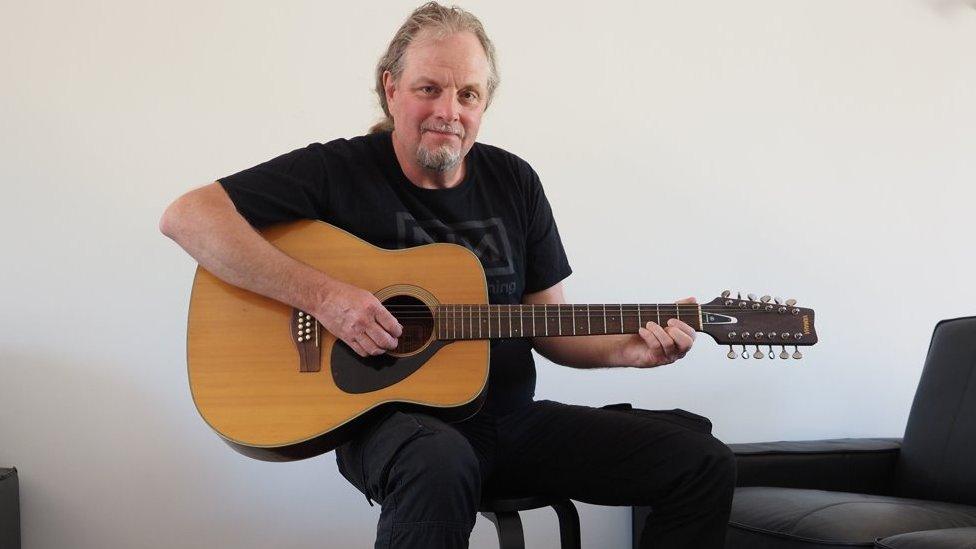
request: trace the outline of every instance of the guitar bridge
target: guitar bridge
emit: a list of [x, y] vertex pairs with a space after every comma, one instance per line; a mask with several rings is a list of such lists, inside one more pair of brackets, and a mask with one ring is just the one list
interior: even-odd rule
[[293, 309], [292, 313], [290, 331], [292, 339], [296, 346], [299, 354], [299, 372], [318, 372], [321, 368], [321, 325], [313, 316], [297, 309]]

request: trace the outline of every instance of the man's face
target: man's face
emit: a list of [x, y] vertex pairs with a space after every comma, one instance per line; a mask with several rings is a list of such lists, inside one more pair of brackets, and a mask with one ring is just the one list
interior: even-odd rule
[[400, 79], [394, 83], [389, 71], [383, 76], [389, 110], [394, 120], [394, 136], [414, 157], [418, 165], [426, 170], [444, 172], [456, 167], [474, 144], [487, 101], [488, 60], [476, 36], [468, 32], [456, 33], [439, 40], [422, 31], [405, 51], [405, 67]]

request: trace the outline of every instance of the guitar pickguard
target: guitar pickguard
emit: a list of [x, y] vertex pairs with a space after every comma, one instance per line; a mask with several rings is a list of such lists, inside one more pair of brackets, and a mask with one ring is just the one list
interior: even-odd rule
[[348, 393], [359, 394], [380, 390], [400, 382], [419, 369], [439, 350], [450, 341], [436, 340], [418, 353], [403, 357], [396, 357], [385, 354], [377, 356], [361, 357], [342, 341], [338, 339], [333, 346], [330, 361], [333, 380], [338, 388]]

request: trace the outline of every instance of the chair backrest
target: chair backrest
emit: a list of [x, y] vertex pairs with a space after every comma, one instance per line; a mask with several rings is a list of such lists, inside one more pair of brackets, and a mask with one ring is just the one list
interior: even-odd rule
[[976, 316], [940, 321], [935, 328], [907, 424], [895, 479], [895, 493], [901, 496], [976, 505]]

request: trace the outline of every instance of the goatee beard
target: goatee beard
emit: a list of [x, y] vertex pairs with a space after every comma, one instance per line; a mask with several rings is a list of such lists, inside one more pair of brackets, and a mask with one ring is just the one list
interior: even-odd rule
[[444, 145], [432, 151], [422, 145], [418, 147], [416, 157], [419, 164], [426, 169], [437, 172], [445, 172], [457, 167], [461, 160], [461, 152], [447, 145]]

